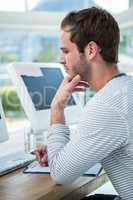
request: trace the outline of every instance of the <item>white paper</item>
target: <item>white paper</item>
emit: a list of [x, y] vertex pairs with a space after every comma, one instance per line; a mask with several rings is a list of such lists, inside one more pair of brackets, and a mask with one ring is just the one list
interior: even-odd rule
[[38, 173], [49, 173], [50, 175], [50, 171], [49, 167], [45, 167], [39, 166], [41, 165], [37, 162], [39, 161], [35, 161], [33, 162], [29, 165], [28, 166], [26, 170], [25, 171], [25, 172]]
[[[36, 161], [34, 161], [34, 162], [30, 164], [24, 172], [29, 173], [39, 173], [50, 174], [50, 170], [49, 167], [44, 167], [40, 166], [40, 164]], [[89, 176], [95, 176], [99, 175], [100, 172], [102, 167], [101, 168], [101, 164], [97, 163], [99, 164], [97, 164], [88, 170], [82, 175]]]

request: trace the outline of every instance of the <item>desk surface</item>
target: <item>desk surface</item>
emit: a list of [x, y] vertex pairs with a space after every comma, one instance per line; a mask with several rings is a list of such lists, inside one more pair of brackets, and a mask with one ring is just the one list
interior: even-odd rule
[[0, 200], [52, 200], [61, 200], [59, 199], [66, 200], [78, 200], [82, 198], [99, 187], [103, 184], [108, 180], [106, 174], [102, 174], [101, 176], [97, 177], [81, 177], [71, 184], [64, 186], [57, 185], [54, 183], [49, 175], [35, 174], [23, 174], [23, 170], [21, 169], [7, 175], [0, 177]]

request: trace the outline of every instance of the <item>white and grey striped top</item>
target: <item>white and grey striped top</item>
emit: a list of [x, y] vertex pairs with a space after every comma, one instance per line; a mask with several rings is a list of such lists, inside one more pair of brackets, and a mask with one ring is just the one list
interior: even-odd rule
[[49, 163], [51, 175], [56, 182], [62, 184], [66, 183], [71, 182], [77, 178], [94, 165], [99, 162], [102, 164], [116, 190], [120, 196], [124, 200], [133, 200], [133, 78], [130, 76], [122, 76], [111, 80], [88, 102], [84, 109], [84, 113], [77, 127], [77, 132], [75, 133], [75, 137], [70, 138], [70, 131], [68, 125], [59, 124], [55, 124], [51, 126], [48, 136], [48, 149]]

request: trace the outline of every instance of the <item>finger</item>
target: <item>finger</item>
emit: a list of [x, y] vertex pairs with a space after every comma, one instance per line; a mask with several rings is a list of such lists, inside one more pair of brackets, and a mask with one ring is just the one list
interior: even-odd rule
[[47, 153], [47, 147], [43, 145], [43, 146], [40, 147], [40, 146], [35, 149], [35, 155], [37, 160], [40, 161], [45, 153]]
[[43, 162], [47, 162], [48, 160], [48, 155], [49, 154], [45, 153], [41, 160]]
[[39, 161], [40, 166], [44, 167], [46, 165], [44, 163], [40, 161], [40, 163]]
[[68, 75], [64, 78], [63, 83], [67, 83], [71, 81], [73, 77], [69, 75]]
[[81, 80], [80, 75], [76, 75], [72, 80], [70, 83], [72, 88], [73, 87], [74, 87], [78, 85], [78, 84]]
[[48, 155], [46, 153], [41, 160], [40, 162], [41, 166], [48, 166]]
[[47, 146], [45, 145], [40, 145], [40, 144], [36, 146], [35, 153], [36, 151], [42, 153], [46, 151], [47, 150]]
[[40, 152], [36, 150], [35, 152], [36, 160], [40, 161], [41, 160], [41, 156]]

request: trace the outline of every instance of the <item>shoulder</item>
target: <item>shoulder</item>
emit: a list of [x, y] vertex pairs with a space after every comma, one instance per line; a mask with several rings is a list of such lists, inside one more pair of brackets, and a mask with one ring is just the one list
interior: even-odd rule
[[117, 107], [117, 105], [122, 103], [122, 101], [123, 103], [125, 98], [126, 100], [128, 95], [133, 96], [133, 77], [131, 76], [122, 76], [124, 77], [114, 79], [106, 84], [102, 89], [98, 91], [95, 95], [88, 103], [89, 104], [95, 105], [95, 104], [100, 106], [102, 103], [102, 106], [106, 105], [114, 107]]

